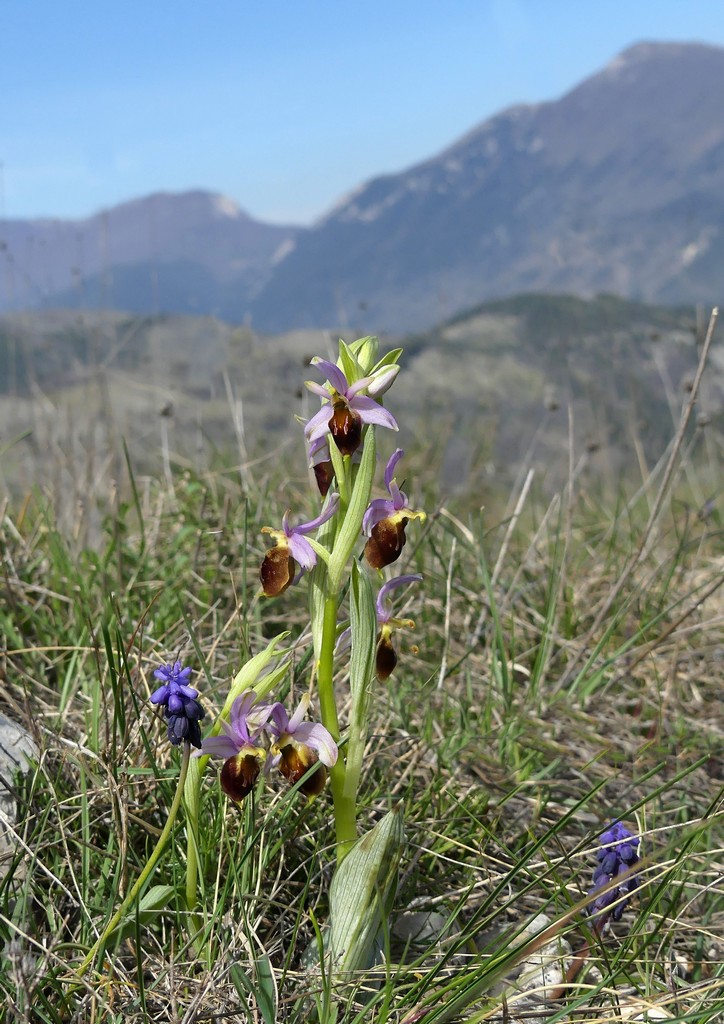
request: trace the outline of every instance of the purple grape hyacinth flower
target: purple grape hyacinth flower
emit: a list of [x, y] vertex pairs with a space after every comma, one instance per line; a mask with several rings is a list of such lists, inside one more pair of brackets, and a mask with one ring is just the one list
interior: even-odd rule
[[389, 459], [385, 469], [384, 482], [390, 496], [388, 499], [374, 499], [366, 510], [363, 520], [363, 531], [368, 537], [364, 552], [366, 560], [371, 567], [379, 569], [391, 564], [398, 559], [406, 542], [406, 524], [412, 519], [426, 519], [425, 512], [410, 509], [407, 495], [398, 486], [394, 475], [397, 464], [404, 455], [404, 450], [398, 447]]
[[[588, 908], [588, 913], [593, 917], [596, 928], [602, 930], [610, 918], [619, 922], [628, 903], [628, 898], [640, 885], [640, 879], [632, 872], [639, 860], [638, 851], [641, 840], [626, 828], [620, 821], [616, 820], [600, 836], [601, 847], [597, 853], [598, 865], [593, 874], [593, 885], [588, 894], [594, 898]], [[618, 876], [625, 876], [619, 884], [596, 896], [596, 893], [610, 885]]]
[[[276, 544], [267, 551], [260, 569], [260, 579], [265, 596], [272, 597], [280, 595], [293, 583], [297, 581], [302, 572], [310, 570], [316, 565], [317, 555], [305, 535], [314, 531], [329, 520], [336, 512], [340, 495], [334, 493], [329, 496], [325, 509], [310, 521], [291, 527], [289, 521], [289, 511], [284, 513], [281, 530], [263, 526], [262, 532], [273, 537]], [[301, 571], [297, 573], [297, 565]]]
[[[312, 381], [304, 382], [307, 388], [324, 400], [324, 405], [306, 424], [305, 431], [309, 444], [330, 432], [339, 451], [344, 455], [353, 455], [361, 443], [363, 425], [367, 424], [380, 426], [397, 431], [398, 425], [393, 415], [375, 400], [389, 388], [400, 369], [396, 366], [386, 366], [376, 373], [362, 378], [350, 384], [344, 372], [335, 364], [319, 357], [314, 357], [310, 363], [325, 373], [329, 388]], [[360, 393], [367, 390], [366, 396]]]
[[178, 745], [185, 741], [198, 748], [201, 746], [200, 728], [199, 723], [206, 713], [198, 701], [198, 691], [189, 685], [192, 670], [177, 660], [173, 663], [164, 664], [154, 671], [155, 678], [163, 683], [150, 695], [150, 702], [164, 709], [168, 738], [173, 745]]

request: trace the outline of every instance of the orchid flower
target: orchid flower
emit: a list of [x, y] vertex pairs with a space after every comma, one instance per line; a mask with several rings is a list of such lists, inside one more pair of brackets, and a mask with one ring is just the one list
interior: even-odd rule
[[388, 499], [373, 499], [363, 517], [363, 531], [369, 538], [365, 546], [364, 553], [368, 564], [373, 568], [379, 569], [391, 564], [398, 559], [406, 542], [406, 525], [409, 520], [418, 519], [423, 521], [426, 517], [424, 512], [410, 509], [407, 494], [400, 490], [394, 475], [397, 464], [404, 455], [404, 450], [398, 447], [387, 462], [384, 477], [385, 485], [390, 496]]
[[229, 721], [221, 720], [222, 734], [204, 739], [196, 756], [206, 756], [225, 759], [220, 774], [221, 787], [232, 800], [239, 801], [245, 798], [255, 785], [266, 757], [266, 750], [259, 745], [259, 738], [273, 711], [273, 706], [265, 703], [257, 704], [257, 694], [250, 689], [243, 692], [232, 704]]
[[[342, 455], [352, 455], [360, 447], [363, 424], [382, 426], [395, 431], [399, 429], [395, 418], [375, 400], [387, 390], [399, 371], [397, 366], [386, 366], [377, 371], [350, 384], [344, 372], [332, 362], [315, 356], [310, 362], [326, 374], [328, 384], [327, 388], [313, 381], [305, 382], [306, 387], [321, 398], [325, 404], [308, 422], [305, 428], [308, 442], [312, 443], [329, 432]], [[366, 396], [360, 393], [367, 390]]]
[[386, 681], [395, 669], [398, 659], [391, 638], [396, 629], [403, 628], [414, 628], [413, 620], [394, 617], [386, 603], [386, 599], [392, 590], [412, 582], [422, 581], [423, 577], [419, 574], [408, 574], [390, 579], [381, 587], [376, 600], [376, 607], [377, 619], [380, 630], [378, 634], [375, 660], [377, 678], [381, 681]]
[[274, 597], [282, 593], [306, 571], [311, 569], [316, 565], [317, 555], [306, 535], [313, 532], [330, 519], [336, 512], [340, 495], [333, 493], [328, 500], [326, 506], [320, 514], [308, 522], [292, 527], [289, 522], [289, 511], [284, 513], [281, 531], [266, 526], [261, 530], [275, 539], [275, 545], [267, 551], [260, 569], [260, 579], [265, 596]]
[[[327, 775], [326, 768], [335, 765], [339, 750], [329, 731], [322, 724], [303, 721], [311, 701], [308, 694], [304, 694], [290, 719], [282, 703], [275, 703], [271, 713], [270, 728], [275, 737], [271, 747], [272, 764], [278, 767], [289, 783], [294, 784], [309, 773], [309, 777], [304, 779], [300, 787], [306, 796], [310, 797], [320, 794], [325, 784]], [[322, 765], [314, 771], [309, 771], [318, 761]]]

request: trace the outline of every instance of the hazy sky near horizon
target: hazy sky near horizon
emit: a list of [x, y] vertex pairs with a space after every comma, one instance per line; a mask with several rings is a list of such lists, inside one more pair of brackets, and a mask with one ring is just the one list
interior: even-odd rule
[[0, 217], [79, 217], [150, 192], [202, 188], [226, 194], [255, 217], [276, 222], [309, 223], [357, 185], [376, 175], [399, 171], [440, 151], [483, 120], [511, 104], [556, 99], [633, 43], [648, 40], [700, 41], [724, 46], [724, 0], [443, 0], [214, 0], [208, 4], [161, 1], [1, 0], [0, 13]]

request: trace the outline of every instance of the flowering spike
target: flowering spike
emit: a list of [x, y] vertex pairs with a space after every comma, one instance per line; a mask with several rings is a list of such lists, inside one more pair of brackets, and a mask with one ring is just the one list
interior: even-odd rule
[[309, 445], [309, 463], [313, 470], [318, 489], [322, 497], [326, 497], [334, 478], [334, 470], [327, 441], [322, 437]]
[[397, 628], [414, 628], [414, 623], [409, 619], [400, 619], [393, 616], [386, 602], [387, 595], [394, 589], [412, 582], [419, 582], [424, 578], [419, 574], [406, 574], [390, 579], [381, 587], [376, 600], [376, 608], [377, 620], [380, 627], [375, 654], [376, 673], [378, 680], [383, 682], [387, 680], [395, 669], [398, 660], [396, 652], [392, 643], [392, 636]]
[[253, 789], [261, 772], [264, 754], [262, 749], [261, 756], [256, 753], [240, 753], [225, 761], [220, 772], [220, 782], [223, 790], [229, 798], [237, 802], [242, 801]]
[[155, 678], [163, 683], [150, 696], [151, 703], [163, 708], [167, 726], [167, 736], [172, 745], [178, 745], [185, 741], [198, 748], [201, 746], [200, 728], [199, 722], [206, 714], [198, 699], [198, 690], [188, 685], [192, 669], [183, 667], [179, 660], [163, 665], [154, 671]]
[[374, 569], [381, 569], [394, 563], [400, 556], [406, 541], [405, 529], [408, 520], [404, 517], [394, 521], [389, 519], [381, 522], [372, 527], [370, 536], [365, 545], [364, 554], [367, 563]]
[[375, 660], [376, 676], [379, 681], [384, 682], [390, 677], [398, 662], [398, 658], [391, 639], [392, 631], [389, 626], [384, 626], [380, 632], [376, 647]]
[[341, 454], [349, 456], [353, 455], [360, 446], [362, 438], [362, 421], [360, 415], [351, 408], [345, 400], [337, 399], [334, 403], [334, 411], [328, 422], [328, 426], [333, 439]]
[[[601, 847], [597, 853], [598, 865], [593, 875], [593, 885], [589, 892], [590, 896], [595, 897], [589, 905], [588, 912], [593, 917], [595, 926], [600, 932], [611, 919], [619, 922], [628, 903], [628, 898], [640, 885], [639, 878], [631, 872], [639, 860], [638, 851], [640, 839], [627, 829], [620, 821], [616, 820], [600, 836]], [[621, 875], [625, 876], [619, 885], [610, 887], [612, 882]], [[606, 890], [597, 895], [600, 890]]]
[[259, 744], [259, 739], [273, 711], [272, 705], [257, 701], [257, 694], [252, 690], [246, 690], [234, 702], [230, 711], [229, 721], [221, 721], [223, 735], [207, 737], [201, 744], [198, 755], [225, 759], [220, 774], [221, 789], [234, 801], [242, 801], [255, 786], [267, 753]]
[[310, 798], [318, 795], [323, 791], [327, 778], [327, 768], [321, 763], [316, 770], [310, 771], [318, 761], [318, 756], [309, 750], [299, 746], [289, 744], [280, 751], [278, 767], [281, 773], [292, 786], [301, 780], [300, 789], [304, 795]]
[[280, 596], [292, 583], [296, 572], [296, 566], [294, 560], [289, 553], [288, 546], [279, 544], [266, 552], [260, 570], [260, 577], [263, 593], [268, 597]]
[[[271, 714], [270, 728], [275, 737], [271, 750], [273, 762], [291, 785], [303, 780], [299, 788], [308, 797], [316, 796], [323, 790], [327, 777], [327, 767], [332, 767], [336, 762], [338, 754], [337, 746], [328, 730], [320, 724], [302, 721], [309, 706], [309, 695], [305, 693], [291, 718], [281, 703], [274, 704]], [[317, 762], [321, 765], [312, 771]]]

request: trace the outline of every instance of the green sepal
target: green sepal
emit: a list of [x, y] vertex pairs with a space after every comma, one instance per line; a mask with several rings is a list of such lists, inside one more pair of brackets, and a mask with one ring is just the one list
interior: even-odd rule
[[361, 365], [356, 356], [349, 346], [345, 343], [343, 339], [339, 339], [339, 357], [338, 362], [350, 386], [365, 375]]
[[362, 375], [365, 376], [369, 374], [374, 366], [378, 356], [379, 346], [379, 339], [375, 336], [367, 336], [356, 340], [350, 344], [349, 348], [356, 358], [362, 371]]

